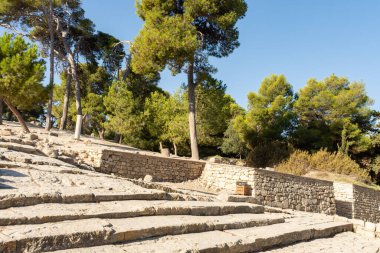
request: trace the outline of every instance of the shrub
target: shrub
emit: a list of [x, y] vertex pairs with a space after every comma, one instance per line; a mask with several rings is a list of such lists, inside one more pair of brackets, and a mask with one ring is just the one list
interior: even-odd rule
[[369, 182], [369, 176], [367, 172], [363, 169], [353, 160], [347, 155], [343, 153], [339, 152], [334, 152], [332, 153], [325, 150], [321, 150], [311, 155], [305, 151], [296, 150], [287, 160], [276, 167], [276, 171], [297, 175], [304, 175], [312, 170], [328, 172], [347, 175], [354, 176], [360, 181]]
[[246, 158], [247, 165], [253, 167], [273, 167], [280, 162], [288, 158], [292, 152], [293, 148], [286, 143], [277, 141], [273, 141], [275, 142], [270, 142], [261, 144], [256, 146], [251, 150]]
[[311, 156], [311, 164], [313, 169], [320, 171], [324, 171], [347, 175], [355, 176], [359, 179], [364, 180], [368, 180], [368, 173], [364, 169], [360, 168], [359, 164], [358, 164], [347, 155], [343, 153], [339, 152], [330, 153], [325, 150], [321, 150]]
[[287, 173], [300, 176], [304, 175], [310, 171], [311, 169], [311, 155], [306, 151], [296, 150], [289, 158], [289, 159], [284, 162], [283, 162], [276, 166], [276, 171]]

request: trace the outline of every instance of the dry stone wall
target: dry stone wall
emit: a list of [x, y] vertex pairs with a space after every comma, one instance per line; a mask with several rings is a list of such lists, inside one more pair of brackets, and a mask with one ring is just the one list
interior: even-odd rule
[[255, 174], [253, 194], [258, 202], [264, 205], [288, 209], [329, 214], [335, 214], [336, 210], [335, 205], [334, 190], [332, 182], [296, 176], [271, 171], [255, 169]]
[[355, 185], [353, 185], [354, 207], [354, 218], [370, 222], [376, 223], [380, 223], [380, 191], [378, 191], [371, 189]]
[[334, 194], [336, 202], [336, 214], [347, 218], [353, 218], [354, 199], [353, 190], [353, 184], [346, 183], [334, 182]]
[[219, 190], [224, 190], [231, 194], [235, 194], [236, 184], [237, 181], [245, 181], [252, 187], [254, 184], [254, 177], [255, 169], [253, 168], [231, 165], [215, 163], [207, 163], [202, 174], [201, 179], [206, 185], [207, 187], [212, 188]]
[[200, 177], [205, 166], [205, 162], [174, 158], [169, 158], [151, 155], [116, 151], [112, 150], [103, 150], [99, 167], [97, 167], [98, 172], [111, 173], [128, 178], [138, 179], [143, 178], [147, 175], [152, 176], [153, 181], [181, 182], [196, 179]]
[[143, 178], [147, 175], [151, 175], [154, 181], [181, 182], [200, 178], [203, 183], [208, 187], [220, 190], [224, 190], [231, 194], [235, 193], [237, 181], [245, 181], [251, 187], [251, 194], [255, 199], [257, 203], [269, 206], [311, 212], [334, 214], [352, 219], [358, 219], [368, 222], [380, 223], [380, 192], [351, 184], [326, 181], [290, 175], [272, 171], [240, 166], [198, 161], [176, 158], [169, 158], [152, 155], [112, 150], [88, 151], [79, 152], [75, 155], [78, 160], [93, 167], [98, 171], [106, 173], [111, 173], [125, 177], [136, 179]]
[[334, 193], [336, 200], [337, 211], [337, 215], [345, 217], [350, 219], [354, 219], [361, 220], [367, 222], [380, 223], [380, 191], [347, 183], [342, 183], [334, 182]]
[[204, 171], [202, 175], [202, 179], [208, 187], [227, 190], [230, 193], [235, 193], [236, 181], [246, 181], [251, 188], [252, 196], [256, 199], [259, 204], [275, 207], [286, 208], [297, 210], [330, 214], [335, 214], [336, 208], [335, 209], [334, 188], [332, 182], [301, 177], [265, 170], [245, 167], [221, 164], [208, 163], [205, 167]]

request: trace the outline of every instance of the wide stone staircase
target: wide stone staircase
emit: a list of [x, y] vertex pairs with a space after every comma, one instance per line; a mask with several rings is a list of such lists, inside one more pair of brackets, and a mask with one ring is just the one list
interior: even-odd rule
[[60, 250], [64, 252], [253, 252], [303, 241], [332, 236], [338, 233], [352, 230], [352, 225], [345, 222], [337, 222], [328, 216], [312, 214], [301, 214], [269, 213], [264, 211], [264, 207], [257, 205], [245, 203], [189, 201], [151, 200], [135, 200], [109, 201], [90, 203], [46, 203], [28, 206], [12, 207], [0, 210], [0, 252], [46, 252]]
[[352, 234], [352, 224], [344, 221], [336, 221], [333, 216], [289, 211], [284, 212], [249, 203], [220, 201], [213, 196], [156, 189], [149, 189], [130, 180], [91, 171], [84, 171], [73, 165], [45, 155], [35, 148], [33, 142], [15, 141], [4, 138], [0, 143], [0, 253], [17, 252], [114, 252], [258, 252], [291, 245], [300, 245], [307, 248], [307, 244], [338, 235]]

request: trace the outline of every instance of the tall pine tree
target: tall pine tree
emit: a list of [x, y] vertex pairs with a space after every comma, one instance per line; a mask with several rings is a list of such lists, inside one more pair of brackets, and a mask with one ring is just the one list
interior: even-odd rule
[[247, 6], [244, 0], [227, 0], [223, 1], [213, 0], [142, 0], [137, 2], [137, 13], [145, 22], [144, 27], [140, 32], [131, 48], [133, 70], [138, 73], [161, 71], [168, 66], [174, 75], [183, 70], [187, 73], [188, 79], [189, 126], [192, 155], [192, 159], [199, 159], [196, 128], [196, 120], [195, 89], [194, 74], [204, 69], [208, 56], [221, 57], [229, 55], [239, 45], [238, 38], [239, 33], [236, 27], [236, 22], [246, 14]]

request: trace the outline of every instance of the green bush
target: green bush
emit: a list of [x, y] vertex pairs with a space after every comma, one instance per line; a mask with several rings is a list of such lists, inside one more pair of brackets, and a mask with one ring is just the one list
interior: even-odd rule
[[284, 142], [274, 141], [275, 142], [270, 142], [257, 145], [249, 152], [246, 158], [246, 162], [248, 166], [255, 167], [273, 167], [280, 162], [288, 158], [293, 150], [291, 146]]

